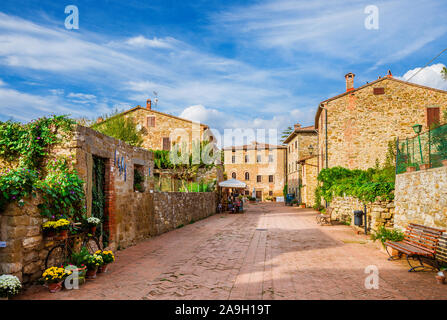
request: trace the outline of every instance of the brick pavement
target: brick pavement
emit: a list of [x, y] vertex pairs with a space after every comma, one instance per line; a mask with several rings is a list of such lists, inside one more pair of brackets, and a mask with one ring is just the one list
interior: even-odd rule
[[[447, 295], [447, 285], [436, 285], [433, 272], [421, 273], [407, 273], [408, 267], [405, 261], [387, 262], [387, 256], [379, 250], [379, 245], [370, 242], [365, 236], [355, 235], [351, 228], [343, 225], [331, 226], [317, 226], [314, 210], [286, 207], [280, 203], [248, 205], [246, 214], [219, 214], [145, 241], [117, 253], [117, 261], [109, 269], [109, 273], [98, 275], [97, 279], [89, 281], [78, 290], [65, 290], [52, 295], [42, 286], [33, 286], [16, 299], [313, 299], [445, 299]], [[365, 289], [364, 282], [366, 277], [365, 266], [376, 265], [379, 271], [379, 289]]]

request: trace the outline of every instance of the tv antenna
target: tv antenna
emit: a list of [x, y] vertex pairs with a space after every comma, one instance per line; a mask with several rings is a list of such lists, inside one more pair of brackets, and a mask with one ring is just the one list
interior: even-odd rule
[[156, 107], [159, 99], [158, 98], [158, 93], [155, 91], [153, 91], [154, 97], [155, 95], [154, 102], [154, 103]]

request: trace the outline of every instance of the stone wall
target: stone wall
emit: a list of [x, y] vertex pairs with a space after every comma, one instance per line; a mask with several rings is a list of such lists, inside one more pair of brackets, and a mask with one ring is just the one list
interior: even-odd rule
[[395, 226], [404, 230], [409, 223], [416, 223], [439, 228], [447, 229], [447, 167], [441, 167], [425, 170], [400, 174], [396, 176], [395, 200], [396, 205]]
[[[411, 126], [417, 123], [423, 125], [423, 131], [428, 130], [427, 123], [427, 108], [434, 106], [440, 107], [441, 115], [447, 108], [447, 92], [406, 83], [393, 79], [385, 78], [380, 81], [339, 97], [324, 104], [327, 111], [327, 139], [328, 167], [340, 166], [351, 169], [365, 169], [374, 167], [377, 159], [383, 164], [388, 148], [388, 142], [397, 137], [402, 138], [415, 136]], [[320, 169], [325, 168], [326, 146], [325, 110], [323, 110], [318, 119], [319, 141]], [[384, 94], [374, 95], [374, 88], [384, 88]]]
[[[176, 228], [180, 225], [204, 218], [214, 213], [216, 206], [216, 195], [212, 193], [158, 193], [153, 191], [153, 153], [147, 150], [131, 147], [123, 142], [104, 135], [85, 127], [77, 127], [71, 140], [62, 146], [58, 146], [53, 150], [52, 155], [72, 155], [76, 161], [74, 165], [80, 176], [85, 182], [87, 214], [91, 215], [91, 201], [93, 155], [103, 158], [106, 164], [105, 183], [106, 204], [105, 211], [107, 223], [104, 227], [110, 234], [109, 248], [113, 250], [127, 247], [148, 238]], [[37, 206], [40, 202], [39, 194], [36, 198], [25, 199], [25, 205], [21, 208], [15, 203], [9, 204], [4, 211], [0, 213], [0, 241], [6, 241], [6, 248], [0, 248], [0, 274], [12, 274], [17, 276], [26, 284], [40, 277], [44, 268], [44, 262], [49, 249], [55, 243], [42, 237], [41, 225], [46, 220], [41, 216]], [[133, 187], [133, 172], [135, 164], [143, 167], [146, 176], [144, 192], [135, 191]], [[126, 175], [118, 167], [116, 159], [123, 157], [126, 168]]]
[[[368, 221], [368, 230], [372, 230], [377, 231], [380, 226], [384, 226], [388, 228], [393, 228], [393, 217], [395, 213], [395, 206], [393, 201], [378, 201], [373, 203], [367, 204], [366, 208]], [[353, 212], [356, 210], [364, 210], [364, 205], [357, 198], [351, 197], [335, 197], [329, 207], [333, 208], [332, 215], [332, 219], [345, 222], [347, 221], [351, 221], [351, 225], [354, 225], [354, 216]]]
[[193, 192], [189, 193], [177, 192], [154, 192], [154, 230], [155, 234], [160, 234], [202, 219], [208, 217], [216, 212], [217, 200], [217, 194], [212, 192], [202, 193]]

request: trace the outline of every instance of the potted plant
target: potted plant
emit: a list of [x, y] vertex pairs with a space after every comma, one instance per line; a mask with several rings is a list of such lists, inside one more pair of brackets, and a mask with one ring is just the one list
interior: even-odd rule
[[86, 278], [89, 279], [95, 279], [98, 269], [102, 264], [103, 266], [103, 260], [101, 255], [94, 253], [96, 254], [90, 255], [88, 257], [86, 263], [87, 267]]
[[444, 272], [447, 269], [445, 268], [441, 268], [441, 269], [437, 274], [435, 277], [438, 284], [444, 284], [445, 282], [445, 277], [446, 279]]
[[445, 159], [441, 161], [443, 166], [447, 166], [447, 159]]
[[298, 201], [295, 199], [294, 198], [291, 202], [291, 205], [294, 206], [298, 206]]
[[63, 282], [66, 278], [68, 276], [73, 272], [69, 270], [65, 270], [65, 268], [61, 267], [51, 267], [47, 269], [43, 273], [42, 277], [46, 284], [47, 284], [48, 288], [51, 293], [55, 293], [61, 290]]
[[431, 164], [429, 163], [425, 163], [420, 165], [420, 170], [425, 170], [431, 168]]
[[86, 247], [82, 247], [78, 252], [73, 252], [70, 258], [70, 265], [69, 265], [71, 270], [77, 270], [79, 279], [79, 283], [82, 284], [85, 282], [85, 278], [87, 270], [87, 265], [86, 265], [88, 258], [90, 255]]
[[253, 196], [248, 196], [247, 198], [250, 204], [251, 203], [255, 203], [256, 202], [256, 198], [252, 197]]
[[99, 252], [99, 253], [102, 257], [103, 261], [103, 265], [101, 265], [98, 269], [98, 273], [106, 273], [108, 269], [109, 264], [114, 262], [116, 260], [112, 251], [102, 251], [98, 250], [97, 253]]
[[20, 291], [22, 287], [20, 280], [15, 276], [11, 275], [1, 275], [0, 278], [0, 300], [8, 300], [8, 298], [17, 295]]
[[54, 237], [56, 234], [56, 230], [57, 232], [56, 226], [55, 228], [56, 221], [46, 221], [42, 226], [43, 234], [48, 237]]
[[[383, 226], [380, 227], [380, 228], [371, 235], [371, 239], [375, 242], [376, 240], [380, 240], [380, 241], [385, 252], [386, 252], [386, 247], [385, 242], [389, 240], [398, 242], [403, 240], [404, 238], [404, 233], [403, 233], [398, 229], [388, 229]], [[391, 255], [393, 256], [398, 254], [398, 253], [397, 249], [391, 248]]]
[[417, 164], [413, 163], [409, 163], [406, 167], [406, 172], [412, 172], [416, 171], [417, 168]]
[[101, 220], [99, 218], [93, 217], [88, 217], [86, 220], [86, 224], [89, 229], [90, 229], [90, 233], [95, 234], [97, 226], [101, 223]]
[[306, 208], [306, 204], [304, 203], [302, 203], [298, 206], [300, 206], [300, 208]]

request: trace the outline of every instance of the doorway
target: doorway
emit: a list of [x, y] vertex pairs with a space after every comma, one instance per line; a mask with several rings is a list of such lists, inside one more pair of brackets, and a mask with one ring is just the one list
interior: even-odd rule
[[102, 242], [103, 247], [107, 247], [109, 243], [109, 232], [108, 228], [103, 228], [108, 222], [108, 218], [105, 212], [106, 205], [105, 184], [106, 163], [106, 159], [93, 155], [92, 185], [92, 209], [91, 216], [101, 219], [102, 223], [97, 227], [95, 236]]

